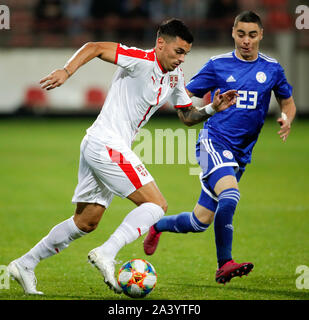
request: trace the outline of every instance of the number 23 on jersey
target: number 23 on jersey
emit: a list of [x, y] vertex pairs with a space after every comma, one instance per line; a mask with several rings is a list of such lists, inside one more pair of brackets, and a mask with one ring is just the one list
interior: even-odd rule
[[256, 109], [257, 103], [258, 92], [256, 91], [251, 91], [239, 90], [236, 92], [240, 95], [237, 98], [236, 106], [237, 108], [250, 109]]

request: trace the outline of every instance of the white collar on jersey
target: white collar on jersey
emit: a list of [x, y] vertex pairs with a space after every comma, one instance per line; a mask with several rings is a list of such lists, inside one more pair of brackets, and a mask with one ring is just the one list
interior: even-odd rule
[[239, 58], [236, 54], [236, 50], [233, 51], [233, 56], [237, 59], [243, 62], [250, 63], [256, 62], [258, 60], [259, 56], [259, 51], [257, 57], [255, 60], [246, 60]]

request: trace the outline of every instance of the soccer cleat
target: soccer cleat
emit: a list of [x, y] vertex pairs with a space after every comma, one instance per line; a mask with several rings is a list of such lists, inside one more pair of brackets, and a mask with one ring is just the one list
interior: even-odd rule
[[123, 292], [121, 288], [118, 284], [114, 274], [115, 274], [115, 266], [116, 262], [114, 259], [110, 259], [107, 257], [99, 253], [97, 248], [91, 250], [88, 255], [88, 261], [99, 270], [102, 275], [104, 279], [104, 282], [108, 285], [110, 289], [119, 294]]
[[36, 286], [37, 282], [34, 272], [34, 271], [22, 266], [17, 260], [13, 260], [8, 266], [7, 269], [9, 273], [9, 275], [21, 285], [24, 290], [25, 294], [39, 295], [43, 295], [43, 292], [39, 291], [36, 290]]
[[162, 232], [157, 232], [154, 227], [155, 226], [151, 226], [149, 230], [148, 234], [143, 243], [144, 247], [144, 252], [148, 255], [152, 255], [155, 251], [157, 247], [159, 241], [160, 235], [161, 237]]
[[248, 275], [248, 273], [252, 270], [254, 265], [250, 262], [238, 264], [233, 260], [229, 260], [231, 261], [226, 262], [223, 266], [216, 271], [216, 282], [224, 284], [227, 282], [229, 282], [232, 278], [237, 276], [241, 277], [244, 275]]

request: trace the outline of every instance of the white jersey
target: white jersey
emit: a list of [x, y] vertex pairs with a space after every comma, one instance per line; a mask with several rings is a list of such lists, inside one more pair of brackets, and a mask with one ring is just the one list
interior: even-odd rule
[[157, 58], [154, 49], [150, 50], [143, 50], [118, 44], [116, 55], [115, 62], [119, 67], [113, 78], [112, 84], [100, 113], [93, 125], [87, 130], [87, 134], [107, 143], [121, 141], [130, 147], [134, 139], [140, 128], [144, 126], [155, 111], [168, 102], [172, 104], [175, 108], [187, 107], [193, 104], [186, 92], [184, 77], [182, 70], [179, 66], [173, 72], [165, 72]]

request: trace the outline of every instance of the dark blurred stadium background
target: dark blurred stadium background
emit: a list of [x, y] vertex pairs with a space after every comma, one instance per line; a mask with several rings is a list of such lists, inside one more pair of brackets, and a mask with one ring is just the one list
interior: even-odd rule
[[[40, 79], [56, 68], [61, 68], [74, 52], [85, 43], [91, 41], [115, 41], [131, 46], [150, 48], [154, 46], [156, 28], [161, 21], [171, 17], [183, 19], [191, 28], [195, 37], [194, 46], [183, 67], [187, 82], [211, 56], [233, 50], [233, 41], [231, 37], [231, 29], [235, 15], [242, 10], [253, 10], [262, 16], [265, 34], [261, 49], [265, 53], [277, 58], [285, 69], [289, 82], [294, 86], [294, 96], [298, 110], [298, 117], [309, 115], [309, 33], [308, 29], [297, 29], [295, 22], [297, 18], [296, 7], [300, 5], [309, 5], [308, 0], [299, 1], [285, 0], [114, 0], [110, 1], [94, 0], [9, 0], [0, 1], [0, 5], [6, 5], [10, 11], [10, 29], [0, 29], [0, 118], [18, 114], [94, 115], [98, 113], [103, 103], [116, 67], [98, 60], [91, 61], [87, 66], [82, 68], [62, 87], [50, 92], [42, 91], [38, 83]], [[271, 105], [270, 114], [279, 112], [273, 97]], [[173, 110], [168, 105], [164, 109], [165, 113]]]

